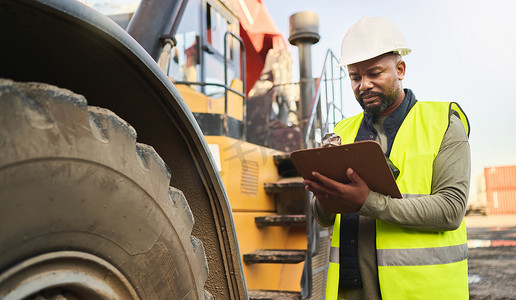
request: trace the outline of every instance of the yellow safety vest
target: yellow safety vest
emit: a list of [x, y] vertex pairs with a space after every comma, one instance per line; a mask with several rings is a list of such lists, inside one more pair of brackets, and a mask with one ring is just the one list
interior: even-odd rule
[[[469, 299], [468, 289], [467, 242], [466, 229], [464, 220], [458, 229], [452, 231], [432, 232], [413, 230], [376, 219], [376, 242], [379, 283], [382, 299]], [[441, 143], [450, 121], [450, 108], [458, 113], [467, 133], [469, 133], [469, 124], [467, 118], [457, 103], [439, 102], [424, 102], [418, 101], [407, 115], [397, 133], [389, 157], [395, 166], [401, 170], [396, 182], [404, 198], [414, 197], [431, 194], [431, 187], [433, 162], [440, 148]], [[339, 273], [340, 215], [337, 215], [334, 224], [327, 281], [326, 299], [338, 299]], [[353, 143], [363, 118], [363, 113], [339, 122], [333, 132], [341, 136], [342, 144]]]

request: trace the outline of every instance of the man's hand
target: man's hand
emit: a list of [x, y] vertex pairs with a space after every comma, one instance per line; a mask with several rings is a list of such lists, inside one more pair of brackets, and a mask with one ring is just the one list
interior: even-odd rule
[[312, 173], [316, 180], [303, 180], [306, 185], [306, 189], [312, 192], [327, 211], [333, 213], [355, 213], [360, 209], [368, 197], [370, 190], [366, 183], [349, 167], [346, 173], [350, 183], [341, 183], [331, 179], [317, 172]]

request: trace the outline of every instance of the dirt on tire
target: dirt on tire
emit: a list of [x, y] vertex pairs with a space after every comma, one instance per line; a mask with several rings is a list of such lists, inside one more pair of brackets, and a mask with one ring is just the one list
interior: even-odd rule
[[[83, 97], [67, 90], [40, 83], [20, 83], [0, 78], [0, 208], [0, 298], [16, 298], [13, 293], [23, 298], [40, 293], [44, 286], [38, 290], [24, 290], [16, 270], [35, 257], [43, 259], [51, 254], [65, 258], [64, 253], [79, 253], [110, 265], [141, 299], [203, 299], [211, 297], [203, 288], [209, 273], [202, 243], [191, 235], [194, 219], [182, 192], [169, 186], [170, 174], [163, 161], [151, 146], [136, 143], [136, 131], [112, 112], [101, 108], [89, 107]], [[84, 292], [76, 282], [63, 287], [73, 294]], [[39, 270], [23, 269], [36, 280]], [[88, 296], [95, 291], [96, 286], [86, 286]], [[104, 283], [109, 284], [112, 273], [107, 272]]]

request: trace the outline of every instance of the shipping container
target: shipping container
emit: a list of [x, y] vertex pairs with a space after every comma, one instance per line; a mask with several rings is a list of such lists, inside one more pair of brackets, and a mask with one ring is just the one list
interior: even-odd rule
[[516, 214], [516, 165], [506, 166], [488, 167], [484, 169], [485, 183], [485, 192], [487, 203], [487, 208], [488, 214]]
[[511, 190], [505, 190], [491, 191], [487, 192], [488, 212], [490, 214], [516, 214], [516, 188]]
[[491, 191], [495, 190], [506, 189], [516, 189], [516, 165], [511, 165], [507, 166], [488, 167], [484, 169], [485, 173], [486, 190], [491, 190]]

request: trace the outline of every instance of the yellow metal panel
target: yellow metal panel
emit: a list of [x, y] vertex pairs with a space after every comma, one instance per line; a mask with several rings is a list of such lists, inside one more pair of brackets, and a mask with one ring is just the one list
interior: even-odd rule
[[[197, 113], [203, 113], [224, 114], [224, 96], [215, 99], [207, 96], [197, 91], [186, 85], [178, 84], [176, 88], [183, 98], [191, 111]], [[238, 120], [243, 121], [243, 98], [232, 92], [228, 91], [228, 115]], [[242, 91], [242, 82], [236, 79], [231, 82], [231, 88], [240, 92]]]
[[[243, 119], [243, 98], [240, 96], [230, 91], [228, 91], [228, 115], [234, 118], [242, 121]], [[231, 84], [231, 88], [241, 93], [243, 92], [243, 82], [237, 79], [234, 79]]]
[[221, 169], [220, 173], [230, 201], [233, 211], [268, 211], [272, 212], [275, 210], [274, 199], [274, 195], [265, 193], [264, 187], [264, 183], [277, 181], [279, 177], [273, 158], [273, 154], [281, 154], [282, 152], [263, 147], [231, 138], [222, 136], [206, 136], [207, 144], [217, 144], [219, 148]]
[[[243, 98], [240, 96], [228, 90], [228, 107], [227, 111], [228, 115], [238, 120], [243, 121]], [[243, 88], [242, 90], [243, 82], [237, 79], [234, 79], [231, 84], [230, 87], [234, 90], [242, 93]], [[225, 113], [224, 112], [224, 96], [213, 100], [216, 104], [222, 106], [217, 108], [222, 110], [221, 114]]]
[[[218, 153], [215, 158], [221, 167], [220, 173], [231, 204], [239, 246], [243, 260], [243, 255], [259, 249], [307, 249], [306, 226], [277, 226], [258, 228], [255, 222], [256, 217], [275, 214], [274, 195], [265, 193], [264, 183], [277, 181], [279, 177], [278, 172], [273, 160], [273, 155], [284, 153], [224, 136], [204, 136], [211, 146], [215, 145]], [[242, 264], [248, 289], [265, 289], [299, 291], [304, 262], [296, 264]]]
[[184, 85], [175, 85], [175, 86], [189, 108], [193, 112], [208, 112], [208, 97], [205, 95], [196, 91], [188, 86]]
[[[250, 253], [258, 249], [307, 249], [306, 226], [280, 226], [258, 228], [254, 221], [255, 217], [270, 215], [270, 213], [238, 212], [234, 212], [233, 216], [234, 218], [241, 254]], [[243, 264], [246, 281], [248, 289], [263, 289], [282, 290], [299, 291], [302, 271], [304, 262], [296, 264]]]

